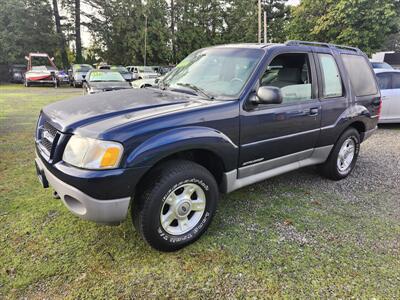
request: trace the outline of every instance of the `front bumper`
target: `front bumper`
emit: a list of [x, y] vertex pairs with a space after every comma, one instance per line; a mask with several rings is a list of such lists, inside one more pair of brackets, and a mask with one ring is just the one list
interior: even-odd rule
[[126, 218], [131, 197], [127, 197], [114, 199], [104, 200], [97, 199], [90, 196], [78, 189], [66, 183], [58, 178], [52, 173], [47, 168], [40, 158], [37, 155], [35, 162], [38, 176], [44, 187], [48, 187], [50, 185], [56, 191], [67, 208], [75, 215], [83, 219], [93, 221], [97, 223], [112, 224], [118, 224]]

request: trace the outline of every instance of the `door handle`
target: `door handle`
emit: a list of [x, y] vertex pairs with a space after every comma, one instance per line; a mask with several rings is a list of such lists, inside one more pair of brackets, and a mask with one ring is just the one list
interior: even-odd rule
[[311, 108], [309, 112], [309, 115], [312, 116], [317, 116], [319, 113], [319, 108]]

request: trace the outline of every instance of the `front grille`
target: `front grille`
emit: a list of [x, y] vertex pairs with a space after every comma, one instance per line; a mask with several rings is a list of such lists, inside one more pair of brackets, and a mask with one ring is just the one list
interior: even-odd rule
[[53, 145], [51, 142], [46, 139], [42, 139], [40, 143], [47, 151], [50, 155], [52, 149], [52, 145]]
[[45, 122], [43, 126], [43, 128], [44, 130], [49, 132], [52, 136], [54, 138], [56, 136], [57, 132], [58, 132], [56, 128], [49, 123], [47, 122]]
[[57, 143], [58, 133], [57, 129], [48, 122], [47, 121], [41, 122], [43, 120], [39, 120], [39, 124], [37, 131], [37, 141], [39, 146], [43, 151], [50, 159], [54, 149], [54, 148]]

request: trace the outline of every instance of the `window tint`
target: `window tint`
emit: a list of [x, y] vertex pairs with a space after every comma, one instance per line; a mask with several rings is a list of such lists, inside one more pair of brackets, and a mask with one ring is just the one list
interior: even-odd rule
[[392, 83], [392, 78], [391, 73], [380, 73], [378, 74], [377, 75], [377, 79], [379, 86], [380, 89], [383, 90], [387, 89], [391, 89]]
[[289, 53], [291, 54], [281, 54], [274, 58], [261, 78], [260, 83], [261, 86], [271, 86], [280, 88], [283, 96], [283, 103], [294, 103], [309, 100], [313, 98], [312, 93], [312, 80], [309, 60], [307, 54]]
[[392, 73], [392, 88], [395, 89], [400, 89], [400, 74], [394, 73]]
[[323, 94], [324, 98], [339, 97], [343, 95], [343, 91], [342, 82], [336, 62], [333, 56], [329, 54], [318, 54], [320, 62], [323, 78]]
[[374, 76], [367, 61], [363, 56], [343, 54], [342, 56], [345, 67], [349, 76], [350, 76], [350, 80], [356, 96], [363, 96], [375, 94], [377, 93], [377, 89], [375, 81]]

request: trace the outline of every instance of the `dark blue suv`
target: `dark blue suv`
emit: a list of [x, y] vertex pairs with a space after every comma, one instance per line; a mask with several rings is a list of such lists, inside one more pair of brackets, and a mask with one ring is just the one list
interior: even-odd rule
[[375, 77], [367, 57], [359, 49], [328, 44], [292, 41], [285, 44], [244, 44], [219, 46], [198, 50], [186, 58], [155, 87], [141, 89], [110, 92], [53, 103], [43, 109], [38, 120], [36, 136], [36, 165], [38, 176], [44, 187], [52, 186], [69, 210], [81, 218], [101, 223], [117, 224], [124, 220], [130, 207], [135, 227], [152, 247], [162, 251], [175, 251], [193, 242], [205, 232], [213, 217], [220, 192], [227, 193], [256, 182], [306, 166], [317, 165], [323, 175], [334, 180], [341, 180], [350, 174], [355, 165], [361, 144], [376, 128], [380, 111], [381, 100]]

